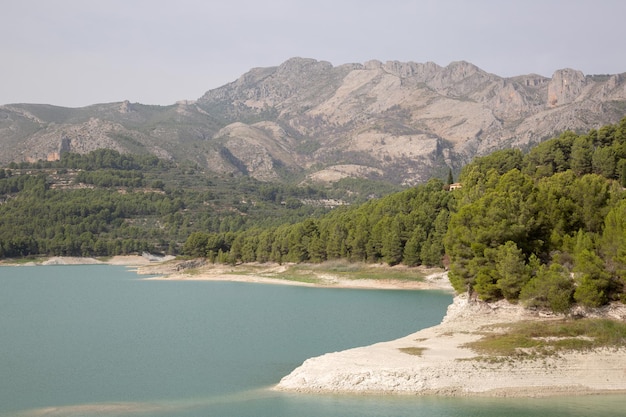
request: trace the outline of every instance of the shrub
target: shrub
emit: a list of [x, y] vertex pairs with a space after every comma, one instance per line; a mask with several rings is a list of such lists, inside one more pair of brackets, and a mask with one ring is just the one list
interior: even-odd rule
[[536, 308], [548, 308], [557, 313], [563, 313], [568, 311], [572, 304], [573, 282], [568, 273], [563, 267], [557, 264], [553, 264], [549, 267], [543, 265], [539, 268], [537, 275], [530, 280], [522, 289], [520, 296], [520, 300], [525, 303], [527, 307]]

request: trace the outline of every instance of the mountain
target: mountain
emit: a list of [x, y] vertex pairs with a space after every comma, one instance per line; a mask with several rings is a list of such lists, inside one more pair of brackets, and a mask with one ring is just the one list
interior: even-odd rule
[[450, 168], [456, 171], [475, 156], [510, 147], [526, 148], [568, 130], [583, 132], [619, 121], [626, 113], [626, 73], [611, 75], [586, 75], [574, 69], [560, 69], [549, 78], [533, 74], [507, 78], [488, 73], [467, 62], [454, 62], [445, 67], [432, 63], [370, 62], [335, 66], [327, 62], [293, 57], [277, 67], [254, 68], [233, 82], [207, 92], [195, 101], [182, 101], [169, 106], [152, 106], [127, 102], [101, 104], [75, 109], [48, 105], [18, 104], [0, 106], [0, 163], [57, 159], [64, 151], [83, 153], [100, 148], [111, 148], [121, 152], [148, 153], [177, 161], [189, 161], [214, 172], [248, 175], [261, 180], [300, 179], [307, 178], [311, 181], [331, 181], [348, 176], [382, 179], [404, 184], [419, 183], [434, 175], [442, 176]]

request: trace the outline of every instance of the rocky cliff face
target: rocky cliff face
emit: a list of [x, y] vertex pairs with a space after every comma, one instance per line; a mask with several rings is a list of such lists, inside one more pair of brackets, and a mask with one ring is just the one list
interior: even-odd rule
[[311, 59], [293, 58], [276, 67], [252, 69], [234, 82], [208, 92], [194, 102], [187, 101], [164, 107], [127, 103], [102, 104], [79, 109], [69, 109], [40, 105], [9, 105], [0, 107], [0, 162], [54, 158], [64, 151], [85, 152], [104, 147], [130, 152], [148, 152], [167, 158], [192, 161], [213, 171], [247, 174], [262, 180], [277, 180], [291, 172], [318, 181], [350, 176], [385, 178], [395, 182], [412, 184], [460, 167], [476, 156], [506, 147], [527, 147], [567, 130], [584, 132], [608, 123], [614, 123], [626, 115], [626, 85], [624, 74], [592, 76], [570, 69], [557, 70], [552, 78], [533, 75], [504, 78], [485, 72], [468, 62], [455, 62], [443, 68], [433, 63], [370, 62], [337, 66]]

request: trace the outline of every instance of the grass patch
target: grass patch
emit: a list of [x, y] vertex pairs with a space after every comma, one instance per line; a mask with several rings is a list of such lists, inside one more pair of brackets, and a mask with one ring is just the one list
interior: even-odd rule
[[266, 265], [244, 264], [240, 264], [228, 271], [225, 271], [224, 274], [237, 275], [252, 275], [267, 278], [278, 279], [288, 281], [300, 282], [304, 283], [317, 284], [323, 282], [318, 277], [309, 270], [296, 268], [298, 266], [296, 265], [288, 267], [286, 271], [280, 272], [274, 272]]
[[187, 268], [189, 269], [185, 269], [181, 272], [190, 276], [197, 276], [203, 273], [201, 272], [204, 272], [197, 268]]
[[418, 269], [402, 267], [395, 268], [384, 266], [382, 267], [365, 263], [351, 262], [340, 260], [334, 261], [329, 261], [318, 264], [299, 264], [290, 266], [283, 274], [311, 274], [315, 275], [322, 274], [333, 275], [340, 279], [353, 280], [392, 280], [412, 282], [423, 282], [424, 276]]
[[415, 356], [422, 356], [424, 351], [428, 349], [427, 348], [421, 347], [406, 347], [397, 349], [404, 353]]
[[467, 346], [483, 354], [489, 354], [497, 356], [510, 356], [519, 353], [519, 349], [530, 349], [540, 347], [541, 342], [532, 338], [527, 337], [526, 335], [509, 333], [509, 334], [498, 335], [494, 334], [485, 336], [481, 339], [475, 342], [471, 342], [465, 346]]
[[357, 273], [363, 271], [367, 266], [363, 263], [354, 263], [348, 262], [344, 260], [335, 260], [333, 261], [328, 261], [320, 264], [308, 265], [312, 270], [318, 270], [324, 272], [347, 273]]
[[481, 355], [500, 356], [547, 356], [561, 352], [582, 351], [600, 348], [623, 348], [626, 344], [626, 323], [608, 319], [581, 319], [579, 320], [566, 320], [543, 322], [538, 321], [513, 323], [504, 327], [503, 331], [487, 333], [482, 339], [463, 345], [474, 350]]
[[311, 284], [319, 284], [323, 282], [323, 281], [319, 279], [314, 276], [304, 275], [288, 275], [282, 276], [275, 276], [271, 278], [283, 279], [282, 280], [298, 282], [306, 283]]

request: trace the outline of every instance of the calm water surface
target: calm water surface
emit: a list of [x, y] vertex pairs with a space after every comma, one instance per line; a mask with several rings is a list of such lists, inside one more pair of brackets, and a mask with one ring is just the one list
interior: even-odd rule
[[113, 416], [250, 417], [315, 416], [576, 416], [623, 415], [625, 396], [603, 396], [549, 399], [467, 399], [299, 395], [278, 393], [267, 389], [310, 356], [396, 338], [440, 322], [452, 297], [442, 292], [325, 289], [221, 282], [144, 281], [123, 267], [92, 266], [0, 267], [0, 416]]

